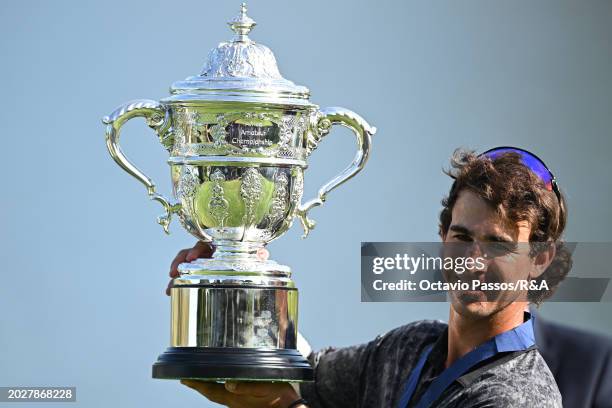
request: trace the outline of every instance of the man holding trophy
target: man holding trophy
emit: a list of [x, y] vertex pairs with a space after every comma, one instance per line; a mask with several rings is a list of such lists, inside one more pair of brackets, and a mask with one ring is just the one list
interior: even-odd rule
[[[232, 407], [278, 407], [297, 406], [322, 407], [561, 407], [561, 396], [551, 372], [536, 348], [531, 317], [526, 311], [528, 303], [539, 303], [554, 293], [555, 285], [546, 290], [530, 293], [498, 293], [495, 298], [483, 292], [452, 292], [448, 325], [437, 321], [417, 321], [393, 330], [366, 344], [338, 349], [329, 348], [308, 355], [315, 368], [315, 382], [300, 384], [301, 396], [287, 384], [228, 383], [224, 385], [190, 380], [182, 381], [213, 401]], [[493, 253], [488, 245], [515, 246], [510, 266], [498, 251], [488, 258], [486, 269], [470, 271], [471, 277], [485, 282], [519, 273], [526, 279], [560, 283], [570, 268], [569, 253], [560, 240], [566, 221], [565, 202], [551, 173], [538, 157], [522, 149], [502, 147], [478, 155], [460, 150], [452, 158], [453, 169], [449, 173], [455, 180], [448, 195], [443, 201], [439, 227], [442, 241], [449, 244], [476, 245], [481, 256]], [[190, 252], [179, 252], [173, 266], [188, 253], [190, 257], [210, 255], [211, 248], [199, 242]], [[299, 405], [287, 405], [287, 401], [298, 401]], [[171, 266], [171, 277], [177, 270]], [[455, 277], [446, 275], [447, 282]]]
[[[171, 298], [171, 344], [153, 366], [153, 378], [181, 380], [213, 401], [233, 407], [329, 407], [486, 406], [561, 406], [560, 395], [550, 372], [534, 346], [530, 316], [523, 314], [528, 301], [540, 302], [549, 293], [533, 298], [484, 298], [478, 293], [451, 294], [449, 325], [428, 321], [416, 322], [396, 329], [364, 345], [303, 355], [299, 352], [297, 323], [298, 295], [289, 267], [267, 259], [266, 244], [288, 231], [295, 217], [300, 220], [306, 236], [315, 224], [307, 215], [312, 208], [322, 205], [330, 192], [360, 172], [368, 160], [374, 128], [354, 112], [343, 108], [320, 108], [309, 101], [309, 90], [282, 77], [271, 50], [248, 37], [255, 24], [242, 5], [240, 14], [228, 23], [235, 37], [211, 50], [201, 74], [173, 83], [170, 96], [159, 101], [137, 100], [122, 105], [104, 119], [108, 151], [118, 165], [144, 185], [150, 198], [162, 204], [165, 213], [157, 219], [167, 233], [172, 217], [176, 215], [185, 229], [200, 241], [193, 249], [181, 251], [173, 263], [168, 291]], [[556, 245], [565, 227], [565, 204], [548, 169], [535, 156], [519, 149], [501, 149], [478, 156], [468, 153], [456, 155], [452, 175], [455, 179], [439, 220], [442, 241], [481, 244], [492, 240], [529, 243], [535, 241], [549, 243], [535, 253], [517, 251], [515, 255], [525, 279], [540, 279], [561, 253]], [[153, 181], [124, 156], [119, 144], [121, 126], [136, 116], [144, 118], [168, 152], [175, 202], [157, 193]], [[321, 187], [316, 198], [302, 203], [304, 174], [309, 156], [335, 124], [352, 129], [358, 149], [353, 161], [345, 170]], [[496, 271], [504, 273], [504, 265], [490, 258], [487, 271], [476, 271], [482, 280]], [[303, 400], [291, 383], [299, 383]]]

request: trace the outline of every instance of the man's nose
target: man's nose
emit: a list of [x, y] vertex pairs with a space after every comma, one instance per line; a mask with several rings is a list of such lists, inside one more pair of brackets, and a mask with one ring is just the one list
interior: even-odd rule
[[466, 249], [466, 256], [472, 258], [483, 257], [484, 252], [480, 242], [475, 240], [468, 244], [468, 245]]
[[491, 259], [487, 257], [487, 253], [486, 252], [483, 243], [478, 241], [472, 241], [467, 249], [466, 254], [467, 257], [473, 259], [472, 267], [468, 268], [472, 272], [486, 272], [489, 263]]

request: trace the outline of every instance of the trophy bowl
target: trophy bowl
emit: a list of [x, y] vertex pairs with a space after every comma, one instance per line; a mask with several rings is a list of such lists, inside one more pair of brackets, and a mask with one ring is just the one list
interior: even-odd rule
[[303, 180], [303, 169], [298, 166], [283, 167], [266, 164], [256, 167], [217, 163], [203, 164], [173, 165], [174, 191], [181, 205], [181, 219], [185, 229], [201, 240], [212, 241], [218, 244], [223, 241], [234, 242], [250, 242], [264, 245], [281, 235], [290, 225], [296, 208], [302, 196]]
[[[235, 35], [233, 41], [221, 43], [211, 51], [201, 74], [173, 83], [170, 96], [159, 101], [137, 100], [126, 103], [104, 118], [108, 151], [121, 168], [145, 185], [150, 198], [161, 203], [166, 212], [157, 219], [167, 233], [173, 215], [178, 217], [185, 230], [200, 240], [211, 243], [215, 250], [212, 256], [180, 264], [178, 277], [171, 282], [171, 345], [153, 366], [153, 377], [170, 379], [191, 378], [214, 381], [233, 379], [256, 381], [311, 381], [313, 373], [308, 361], [296, 350], [298, 295], [289, 267], [257, 257], [258, 250], [287, 231], [296, 217], [300, 220], [306, 236], [316, 223], [308, 217], [309, 210], [323, 204], [329, 193], [361, 171], [369, 156], [371, 139], [376, 130], [357, 114], [345, 108], [321, 108], [309, 102], [309, 90], [281, 77], [273, 54], [268, 48], [251, 40], [248, 35], [256, 23], [247, 15], [244, 3], [239, 16], [228, 23]], [[119, 144], [120, 129], [125, 122], [136, 117], [144, 118], [168, 152], [174, 200], [157, 193], [153, 182], [124, 155]], [[335, 124], [352, 129], [357, 143], [357, 153], [349, 166], [319, 189], [315, 199], [302, 202], [304, 178], [308, 158]]]

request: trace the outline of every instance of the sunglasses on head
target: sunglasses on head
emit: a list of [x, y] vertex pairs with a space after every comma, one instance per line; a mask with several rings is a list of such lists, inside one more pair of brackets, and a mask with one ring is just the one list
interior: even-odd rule
[[490, 149], [478, 155], [478, 157], [485, 157], [492, 160], [504, 154], [511, 152], [519, 154], [521, 157], [521, 162], [542, 180], [547, 190], [555, 193], [560, 203], [561, 201], [560, 194], [554, 175], [539, 157], [532, 153], [526, 150], [514, 147], [502, 146]]

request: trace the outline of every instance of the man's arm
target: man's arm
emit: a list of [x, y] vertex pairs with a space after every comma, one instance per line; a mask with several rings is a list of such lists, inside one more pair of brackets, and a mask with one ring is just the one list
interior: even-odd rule
[[466, 394], [466, 396], [457, 402], [456, 406], [462, 407], [479, 408], [497, 408], [501, 407], [508, 408], [521, 408], [528, 407], [551, 408], [562, 408], [562, 403], [559, 395], [545, 392], [540, 393], [526, 393], [525, 388], [517, 387], [516, 384], [504, 384], [499, 383], [487, 385], [486, 389], [482, 388]]
[[360, 385], [366, 360], [369, 353], [370, 343], [336, 349], [332, 348], [327, 348], [317, 352], [311, 352], [308, 358], [315, 370], [315, 381], [310, 383], [301, 383], [299, 387], [301, 394], [308, 402], [310, 407], [314, 408], [343, 407], [357, 407], [360, 396]]

